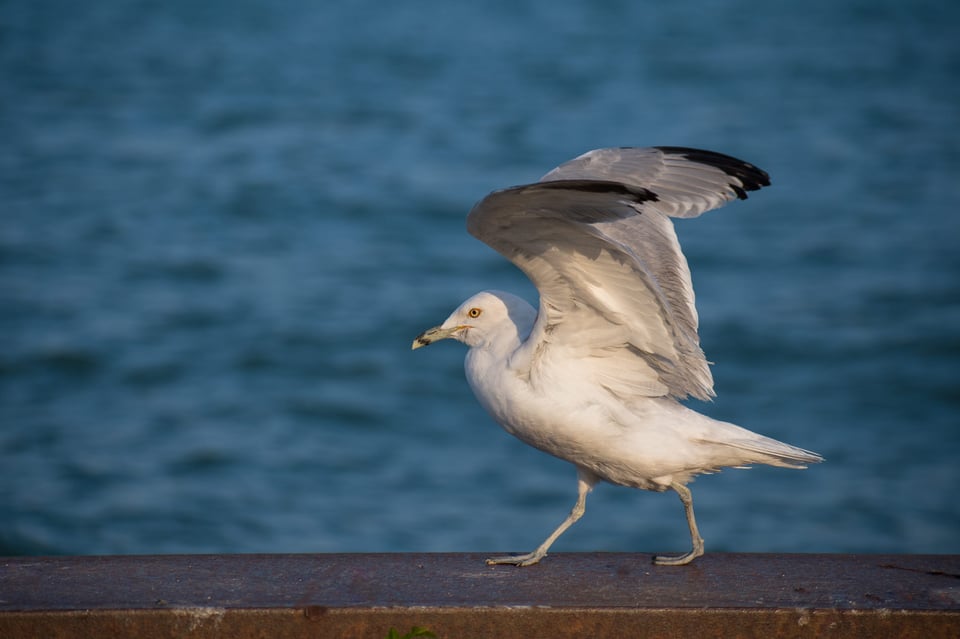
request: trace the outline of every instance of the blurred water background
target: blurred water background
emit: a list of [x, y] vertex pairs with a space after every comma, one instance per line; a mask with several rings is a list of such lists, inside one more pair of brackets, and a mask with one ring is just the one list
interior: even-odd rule
[[[714, 365], [718, 399], [697, 409], [825, 455], [827, 463], [802, 472], [757, 467], [700, 478], [692, 487], [708, 551], [960, 553], [960, 219], [960, 5], [943, 1], [813, 0], [803, 3], [528, 0], [483, 3], [258, 1], [64, 2], [23, 0], [0, 6], [0, 554], [96, 553], [530, 550], [561, 520], [575, 499], [575, 470], [506, 436], [478, 407], [462, 377], [463, 346], [448, 342], [411, 354], [410, 341], [479, 289], [499, 288], [536, 296], [521, 274], [464, 230], [469, 206], [493, 189], [535, 180], [550, 168], [593, 147], [661, 144], [703, 147], [739, 156], [770, 171], [774, 186], [717, 212], [677, 225], [697, 286], [704, 349]], [[690, 542], [677, 498], [601, 485], [589, 499], [586, 515], [553, 550], [684, 551]]]

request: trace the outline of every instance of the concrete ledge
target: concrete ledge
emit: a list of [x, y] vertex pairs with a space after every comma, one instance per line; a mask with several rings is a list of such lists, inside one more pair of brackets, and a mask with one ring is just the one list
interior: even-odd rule
[[534, 567], [486, 566], [481, 554], [393, 554], [233, 555], [0, 558], [0, 637], [298, 637], [386, 637], [391, 626], [404, 633], [414, 626], [426, 627], [440, 637], [630, 637], [634, 636], [705, 637], [960, 637], [960, 556], [880, 555], [802, 555], [709, 553], [686, 567], [654, 567], [648, 554], [556, 553]]

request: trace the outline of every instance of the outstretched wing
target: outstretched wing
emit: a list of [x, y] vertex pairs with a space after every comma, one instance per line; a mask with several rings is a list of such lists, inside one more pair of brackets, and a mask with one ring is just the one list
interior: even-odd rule
[[635, 395], [711, 398], [714, 384], [697, 335], [698, 322], [689, 270], [668, 216], [693, 217], [770, 183], [767, 175], [752, 165], [721, 154], [677, 147], [598, 149], [555, 168], [538, 183], [495, 191], [476, 205], [468, 216], [468, 231], [512, 261], [533, 281], [540, 294], [539, 314], [530, 336], [514, 357], [513, 366], [535, 376], [547, 374], [548, 364], [577, 358], [579, 370], [612, 393], [626, 399]]

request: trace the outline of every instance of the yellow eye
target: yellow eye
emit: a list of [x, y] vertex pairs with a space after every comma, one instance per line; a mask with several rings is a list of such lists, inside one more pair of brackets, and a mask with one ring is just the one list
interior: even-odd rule
[[468, 312], [468, 316], [471, 318], [476, 318], [480, 316], [482, 312], [482, 309], [474, 307], [475, 308], [471, 308]]

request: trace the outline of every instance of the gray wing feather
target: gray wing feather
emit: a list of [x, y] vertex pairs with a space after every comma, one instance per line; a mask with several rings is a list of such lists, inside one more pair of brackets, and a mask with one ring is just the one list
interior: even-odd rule
[[[598, 149], [551, 170], [542, 182], [496, 191], [477, 204], [468, 216], [468, 231], [516, 264], [533, 281], [541, 296], [537, 322], [515, 359], [532, 375], [553, 358], [577, 357], [584, 372], [615, 395], [625, 398], [636, 395], [709, 398], [713, 395], [712, 378], [697, 335], [698, 322], [689, 270], [668, 216], [694, 216], [760, 186], [755, 167], [741, 163], [747, 176], [734, 175], [736, 160], [719, 154], [683, 149], [682, 153], [655, 149]], [[689, 156], [711, 159], [715, 164], [703, 164]]]
[[724, 154], [685, 147], [623, 147], [592, 150], [563, 164], [546, 174], [540, 181], [576, 179], [588, 179], [620, 182], [630, 186], [646, 188], [660, 196], [657, 206], [664, 214], [674, 217], [694, 217], [734, 199], [746, 199], [746, 192], [770, 185], [769, 176], [753, 165]]

